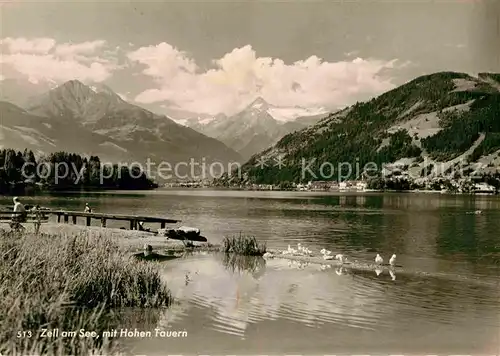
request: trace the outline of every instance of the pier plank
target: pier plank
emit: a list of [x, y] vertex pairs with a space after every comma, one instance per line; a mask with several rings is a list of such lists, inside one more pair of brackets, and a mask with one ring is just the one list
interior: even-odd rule
[[154, 223], [178, 223], [182, 220], [171, 219], [159, 217], [144, 216], [138, 215], [126, 215], [103, 213], [89, 213], [73, 211], [54, 211], [44, 211], [44, 213], [67, 215], [82, 217], [87, 217], [99, 219], [105, 218], [111, 220], [125, 220], [130, 221], [134, 220], [138, 221]]
[[[160, 223], [163, 230], [167, 224], [177, 223], [181, 222], [181, 220], [150, 216], [132, 215], [127, 215], [103, 213], [92, 213], [75, 211], [57, 210], [49, 210], [43, 209], [41, 213], [45, 220], [48, 215], [56, 215], [58, 224], [63, 219], [65, 224], [69, 223], [70, 216], [73, 224], [77, 224], [77, 217], [85, 218], [87, 226], [91, 226], [91, 219], [97, 219], [101, 221], [101, 226], [106, 227], [107, 220], [113, 220], [130, 221], [130, 230], [137, 230], [139, 222], [148, 223]], [[12, 214], [21, 214], [19, 213], [15, 213], [11, 210], [0, 210], [0, 220], [11, 219]], [[31, 216], [34, 212], [28, 211], [28, 215]]]

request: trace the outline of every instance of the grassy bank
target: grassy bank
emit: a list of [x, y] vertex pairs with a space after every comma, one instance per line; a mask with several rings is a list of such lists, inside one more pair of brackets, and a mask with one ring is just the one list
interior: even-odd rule
[[[51, 235], [61, 235], [65, 236], [78, 235], [94, 235], [99, 238], [105, 238], [110, 240], [122, 249], [134, 253], [143, 250], [144, 245], [148, 244], [152, 246], [154, 250], [171, 250], [177, 252], [181, 252], [187, 249], [181, 240], [167, 240], [164, 236], [154, 235], [150, 233], [137, 230], [125, 230], [117, 228], [103, 228], [99, 226], [86, 226], [80, 223], [76, 225], [62, 223], [48, 222], [41, 225], [40, 232]], [[204, 242], [195, 242], [194, 249], [209, 250], [213, 250], [217, 246]], [[24, 226], [27, 232], [33, 233], [34, 229], [33, 224], [27, 222]], [[8, 224], [2, 224], [0, 221], [0, 229], [9, 229]]]
[[[78, 236], [69, 236], [62, 234], [41, 234], [37, 236], [30, 233], [20, 235], [0, 230], [0, 314], [0, 354], [52, 354], [56, 355], [69, 354], [110, 354], [113, 350], [112, 340], [91, 337], [79, 338], [80, 328], [101, 336], [103, 331], [116, 327], [119, 320], [117, 308], [124, 307], [167, 307], [171, 301], [171, 295], [154, 264], [147, 264], [130, 258], [127, 252], [119, 248], [111, 238], [94, 233], [83, 232]], [[77, 331], [76, 336], [49, 338], [40, 338], [43, 329], [59, 329], [59, 331]]]

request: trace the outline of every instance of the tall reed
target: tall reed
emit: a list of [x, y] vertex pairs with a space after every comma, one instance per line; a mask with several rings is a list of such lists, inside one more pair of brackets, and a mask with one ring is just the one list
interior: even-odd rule
[[100, 336], [103, 331], [116, 327], [119, 322], [117, 307], [167, 307], [171, 302], [171, 294], [154, 264], [146, 263], [132, 259], [115, 245], [111, 238], [87, 231], [75, 236], [68, 236], [61, 234], [25, 234], [0, 231], [0, 323], [0, 354], [37, 354], [70, 355], [110, 353], [113, 348], [113, 342], [104, 338], [83, 338], [75, 337], [41, 338], [42, 329], [59, 329], [59, 331], [78, 331], [82, 329], [95, 332]]
[[221, 251], [227, 253], [231, 253], [248, 256], [260, 256], [264, 255], [266, 251], [266, 247], [265, 243], [260, 244], [255, 237], [242, 235], [240, 232], [239, 236], [224, 237], [222, 244]]

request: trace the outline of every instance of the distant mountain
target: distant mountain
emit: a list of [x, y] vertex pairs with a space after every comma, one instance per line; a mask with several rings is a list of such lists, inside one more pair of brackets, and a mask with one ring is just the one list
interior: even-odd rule
[[114, 162], [128, 161], [132, 155], [129, 151], [118, 142], [106, 136], [100, 135], [82, 127], [75, 126], [75, 123], [64, 118], [44, 117], [36, 116], [17, 106], [7, 102], [0, 102], [0, 148], [12, 148], [20, 151], [29, 148], [37, 155], [57, 151], [82, 152], [91, 155], [97, 155], [106, 160]]
[[41, 95], [49, 90], [53, 87], [54, 83], [48, 83], [44, 82], [35, 84], [23, 79], [15, 78], [6, 78], [0, 82], [0, 101], [8, 102], [16, 105], [20, 107], [25, 107], [28, 102], [30, 97], [35, 96]]
[[37, 97], [33, 97], [27, 105], [27, 109], [32, 113], [39, 116], [54, 117], [63, 117], [71, 119], [76, 119], [81, 124], [89, 126], [96, 123], [110, 113], [133, 108], [138, 108], [124, 101], [116, 94], [112, 90], [105, 86], [87, 86], [77, 80], [71, 80]]
[[[26, 111], [4, 103], [2, 107], [0, 125], [3, 131], [17, 129], [16, 118], [22, 117], [25, 123], [24, 132], [34, 128], [47, 136], [46, 144], [32, 142], [33, 146], [18, 147], [42, 151], [52, 151], [63, 150], [78, 153], [96, 154], [99, 150], [101, 157], [112, 157], [121, 156], [129, 162], [135, 160], [142, 162], [149, 159], [157, 164], [164, 160], [173, 166], [180, 161], [189, 163], [191, 159], [198, 163], [221, 162], [225, 167], [228, 162], [243, 160], [239, 154], [215, 139], [206, 136], [190, 128], [178, 124], [166, 116], [158, 115], [123, 100], [109, 88], [104, 86], [88, 86], [76, 80], [71, 80], [39, 96], [31, 98]], [[74, 138], [74, 146], [67, 142], [69, 146], [63, 145], [69, 136]], [[1, 139], [0, 144], [7, 148], [6, 139]], [[71, 128], [73, 133], [68, 133], [62, 129]], [[54, 127], [52, 131], [45, 130], [50, 126]], [[23, 142], [27, 144], [29, 140], [26, 136]], [[19, 146], [9, 146], [15, 149]]]
[[184, 120], [183, 124], [192, 128], [208, 136], [216, 138], [239, 153], [245, 160], [250, 158], [253, 155], [273, 145], [281, 138], [289, 133], [303, 128], [318, 121], [326, 115], [325, 113], [318, 115], [307, 117], [299, 117], [292, 121], [283, 121], [275, 119], [270, 113], [277, 112], [281, 109], [266, 102], [263, 98], [259, 97], [252, 102], [242, 111], [232, 116], [228, 117], [224, 114], [220, 114], [212, 119], [208, 118], [193, 118]]
[[[339, 163], [349, 162], [353, 170], [348, 178], [359, 178], [366, 163], [373, 162], [381, 172], [390, 167], [397, 167], [415, 177], [426, 179], [428, 173], [432, 175], [450, 175], [460, 169], [465, 173], [497, 171], [500, 167], [500, 74], [482, 73], [476, 78], [464, 73], [442, 72], [420, 77], [367, 102], [359, 103], [326, 117], [316, 124], [285, 136], [277, 144], [255, 156], [243, 166], [243, 170], [246, 182], [264, 183], [295, 182], [311, 180], [333, 180], [338, 178]], [[354, 172], [354, 167], [360, 167], [358, 172]], [[348, 172], [343, 170], [344, 179]], [[333, 165], [334, 173], [329, 172]], [[325, 168], [324, 163], [330, 164]]]
[[197, 113], [184, 110], [166, 105], [162, 105], [162, 113], [173, 119], [176, 122], [186, 126], [186, 122], [190, 121], [191, 122], [200, 122], [211, 121], [214, 117], [214, 115], [203, 113]]

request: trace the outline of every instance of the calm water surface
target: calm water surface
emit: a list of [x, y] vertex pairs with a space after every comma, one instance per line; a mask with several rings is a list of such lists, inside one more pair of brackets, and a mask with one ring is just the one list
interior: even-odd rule
[[[342, 353], [457, 354], [500, 354], [500, 198], [417, 194], [326, 195], [301, 192], [256, 192], [183, 190], [160, 190], [152, 192], [108, 193], [25, 198], [25, 202], [36, 202], [44, 206], [81, 210], [87, 201], [96, 211], [164, 216], [181, 219], [185, 225], [199, 227], [210, 242], [218, 243], [224, 235], [241, 233], [254, 235], [272, 248], [281, 248], [300, 242], [314, 251], [326, 248], [359, 260], [372, 261], [378, 252], [387, 260], [395, 252], [399, 263], [407, 269], [428, 272], [426, 276], [409, 273], [392, 276], [387, 273], [377, 274], [373, 271], [356, 271], [293, 263], [283, 260], [228, 258], [224, 256], [197, 254], [164, 263], [161, 268], [178, 303], [167, 311], [146, 311], [128, 316], [121, 327], [148, 330], [159, 328], [187, 331], [187, 338], [123, 339], [123, 345], [128, 351], [139, 354], [338, 354]], [[0, 204], [9, 204], [9, 198], [0, 198]], [[470, 214], [479, 209], [483, 214]]]

